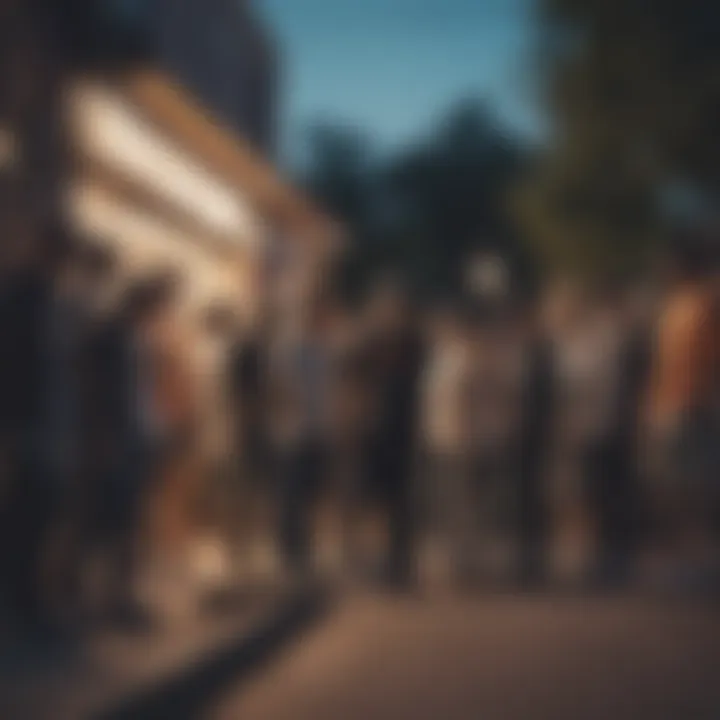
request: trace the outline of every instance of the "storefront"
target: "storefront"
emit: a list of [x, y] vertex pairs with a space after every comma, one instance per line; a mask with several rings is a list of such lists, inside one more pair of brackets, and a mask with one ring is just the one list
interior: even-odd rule
[[200, 309], [204, 303], [223, 302], [250, 313], [258, 288], [253, 287], [253, 271], [259, 261], [263, 237], [263, 221], [251, 205], [242, 189], [231, 186], [154, 124], [121, 88], [88, 81], [77, 84], [70, 96], [70, 107], [78, 158], [68, 191], [73, 227], [80, 233], [111, 245], [128, 279], [158, 268], [172, 269], [183, 278], [183, 301], [188, 311]]
[[[190, 308], [211, 300], [226, 300], [252, 315], [287, 275], [319, 273], [340, 245], [338, 228], [297, 191], [281, 179], [274, 169], [240, 139], [212, 121], [182, 90], [157, 73], [144, 73], [118, 79], [98, 78], [78, 81], [69, 96], [70, 124], [74, 130], [77, 158], [70, 193], [73, 221], [79, 230], [113, 244], [131, 275], [160, 263], [182, 270], [188, 285], [187, 303]], [[288, 262], [282, 263], [281, 274], [268, 272], [267, 263], [278, 247]]]
[[[68, 118], [74, 145], [74, 164], [66, 187], [72, 233], [110, 246], [118, 259], [124, 285], [157, 269], [172, 270], [182, 279], [182, 297], [179, 317], [193, 335], [193, 350], [202, 355], [203, 331], [200, 320], [204, 309], [222, 304], [243, 320], [251, 321], [270, 304], [276, 307], [281, 288], [310, 273], [321, 273], [337, 241], [335, 226], [278, 176], [273, 168], [238, 139], [213, 122], [183, 91], [155, 73], [121, 78], [85, 78], [76, 82], [68, 96]], [[187, 509], [188, 481], [179, 478], [161, 504]], [[272, 260], [280, 254], [285, 260], [278, 264]], [[192, 533], [192, 522], [187, 518], [187, 533]]]

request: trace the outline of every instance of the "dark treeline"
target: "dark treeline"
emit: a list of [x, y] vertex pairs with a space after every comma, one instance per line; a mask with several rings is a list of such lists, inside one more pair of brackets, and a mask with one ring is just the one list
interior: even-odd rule
[[531, 148], [495, 119], [491, 109], [476, 101], [459, 102], [422, 142], [377, 159], [363, 129], [320, 125], [310, 133], [307, 185], [328, 208], [349, 225], [354, 241], [347, 279], [354, 288], [374, 268], [392, 266], [408, 275], [416, 286], [430, 295], [458, 288], [458, 271], [474, 251], [490, 248], [505, 254], [524, 285], [534, 276], [562, 273], [591, 281], [622, 281], [645, 274], [679, 224], [708, 224], [720, 190], [718, 183], [717, 131], [720, 105], [720, 8], [707, 0], [539, 0], [535, 5], [535, 45], [526, 60], [529, 82], [550, 130], [541, 147]]
[[679, 223], [707, 222], [719, 193], [717, 130], [720, 110], [720, 5], [706, 0], [539, 0], [536, 4], [538, 46], [535, 65], [537, 88], [553, 130], [545, 156], [527, 182], [521, 214], [530, 239], [547, 266], [592, 276], [599, 272], [623, 275], [641, 273]]
[[483, 103], [468, 99], [457, 104], [424, 139], [379, 159], [367, 137], [357, 128], [317, 124], [309, 133], [309, 159], [304, 183], [329, 211], [348, 225], [352, 238], [340, 281], [344, 291], [354, 295], [362, 291], [369, 279], [384, 271], [400, 274], [426, 299], [455, 295], [464, 283], [463, 269], [474, 254], [489, 251], [502, 255], [511, 266], [522, 289], [530, 288], [533, 266], [516, 229], [512, 213], [508, 213], [509, 197], [529, 162], [529, 150], [498, 121]]

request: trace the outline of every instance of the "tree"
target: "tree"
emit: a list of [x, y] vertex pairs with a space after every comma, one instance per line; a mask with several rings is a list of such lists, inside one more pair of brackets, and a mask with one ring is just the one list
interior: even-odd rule
[[354, 245], [349, 264], [355, 282], [361, 285], [380, 271], [390, 269], [402, 274], [424, 295], [457, 293], [464, 262], [472, 252], [490, 246], [501, 251], [512, 261], [518, 256], [515, 232], [505, 210], [505, 196], [522, 170], [525, 154], [516, 141], [494, 120], [486, 107], [474, 101], [465, 101], [453, 108], [431, 134], [413, 147], [376, 161], [366, 141], [355, 132], [326, 126], [315, 129], [310, 136], [310, 169], [305, 183], [329, 210], [337, 214], [353, 232]]
[[515, 254], [515, 233], [507, 213], [505, 197], [521, 172], [524, 164], [524, 153], [518, 142], [502, 129], [485, 106], [475, 101], [463, 101], [453, 108], [427, 142], [395, 159], [389, 166], [388, 174], [392, 188], [405, 213], [406, 223], [423, 252], [415, 255], [418, 278], [426, 292], [446, 292], [459, 286], [464, 263], [472, 253], [485, 249], [494, 249], [514, 260]]
[[355, 228], [363, 229], [369, 215], [369, 187], [372, 170], [370, 160], [370, 146], [365, 137], [353, 129], [323, 124], [313, 127], [308, 134], [309, 167], [305, 177], [305, 184], [312, 193], [321, 198], [327, 209], [351, 221]]
[[550, 266], [565, 266], [597, 274], [623, 272], [640, 265], [657, 243], [663, 218], [663, 191], [679, 181], [706, 196], [717, 197], [720, 181], [720, 145], [717, 141], [717, 128], [720, 121], [720, 5], [700, 0], [539, 0], [539, 21], [541, 44], [541, 79], [555, 131], [552, 147], [523, 195], [522, 204], [539, 249]]
[[354, 296], [361, 292], [368, 271], [380, 263], [372, 249], [372, 242], [375, 235], [373, 201], [377, 172], [371, 161], [371, 147], [364, 135], [353, 128], [323, 124], [319, 124], [311, 128], [307, 135], [308, 162], [303, 174], [302, 183], [330, 214], [339, 219], [349, 230], [353, 241], [344, 260], [339, 279], [341, 294]]

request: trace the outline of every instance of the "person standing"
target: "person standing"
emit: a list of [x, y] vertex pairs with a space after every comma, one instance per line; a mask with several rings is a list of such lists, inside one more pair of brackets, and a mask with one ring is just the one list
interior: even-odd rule
[[361, 569], [364, 559], [361, 552], [359, 533], [368, 501], [366, 467], [364, 461], [364, 452], [366, 448], [368, 428], [372, 407], [372, 388], [368, 379], [369, 367], [366, 338], [362, 324], [352, 309], [346, 306], [337, 306], [334, 311], [331, 344], [332, 375], [330, 436], [331, 444], [331, 472], [337, 507], [341, 516], [343, 544], [343, 557], [346, 569], [352, 574]]
[[197, 385], [199, 390], [201, 419], [198, 424], [200, 433], [199, 491], [196, 495], [202, 508], [204, 530], [218, 537], [222, 548], [233, 561], [242, 549], [241, 542], [247, 521], [247, 498], [243, 485], [245, 479], [242, 475], [241, 454], [237, 446], [239, 411], [233, 375], [233, 352], [232, 343], [236, 322], [233, 311], [224, 305], [214, 304], [204, 312], [201, 320], [202, 334], [198, 339], [198, 354]]
[[82, 613], [95, 610], [87, 605], [86, 580], [97, 565], [107, 565], [109, 576], [113, 573], [115, 549], [119, 544], [121, 508], [115, 505], [120, 485], [120, 467], [127, 444], [126, 437], [129, 430], [129, 399], [131, 392], [131, 366], [126, 348], [129, 343], [131, 317], [136, 311], [133, 307], [139, 303], [139, 288], [125, 289], [125, 294], [112, 287], [115, 259], [109, 253], [103, 261], [98, 257], [96, 293], [90, 304], [91, 315], [82, 353], [81, 413], [82, 421], [81, 440], [82, 444], [78, 517], [74, 537], [76, 558], [67, 581], [66, 592]]
[[514, 520], [512, 504], [515, 479], [518, 469], [518, 446], [522, 396], [523, 356], [521, 340], [516, 319], [510, 308], [489, 306], [485, 308], [473, 331], [473, 357], [472, 408], [473, 468], [477, 491], [476, 510], [484, 541], [479, 551], [478, 570], [486, 574], [494, 574], [498, 571], [508, 533]]
[[178, 440], [166, 409], [160, 401], [157, 382], [161, 364], [157, 346], [157, 332], [176, 296], [177, 286], [174, 278], [164, 275], [139, 282], [129, 290], [116, 319], [107, 329], [104, 339], [107, 377], [114, 381], [105, 387], [104, 406], [108, 409], [106, 444], [100, 476], [102, 500], [98, 517], [99, 545], [109, 574], [106, 599], [112, 620], [131, 627], [146, 625], [149, 619], [147, 610], [138, 602], [137, 586], [146, 516], [152, 493], [168, 453]]
[[[720, 315], [708, 249], [700, 236], [694, 233], [676, 237], [671, 282], [659, 318], [656, 347], [652, 362], [646, 417], [655, 450], [664, 460], [655, 470], [659, 480], [664, 480], [667, 507], [664, 512], [666, 527], [675, 538], [675, 550], [697, 550], [706, 541], [712, 522], [711, 500], [717, 494], [717, 400], [720, 394]], [[682, 560], [693, 560], [685, 555]]]
[[297, 326], [278, 350], [275, 382], [283, 406], [282, 433], [280, 536], [282, 552], [286, 566], [292, 573], [303, 574], [310, 570], [312, 548], [310, 543], [312, 513], [327, 471], [328, 453], [328, 411], [331, 365], [327, 337], [326, 309], [322, 297], [313, 294], [305, 298]]
[[438, 317], [434, 341], [424, 373], [423, 439], [427, 462], [426, 468], [428, 497], [426, 516], [430, 524], [432, 540], [439, 542], [450, 565], [453, 580], [459, 582], [470, 580], [475, 562], [477, 525], [471, 455], [471, 406], [473, 371], [470, 331], [460, 312], [451, 311]]
[[620, 529], [629, 500], [630, 480], [627, 470], [624, 441], [626, 434], [624, 402], [630, 399], [624, 396], [625, 333], [619, 298], [615, 293], [598, 298], [591, 308], [583, 330], [579, 334], [571, 356], [577, 412], [576, 427], [584, 498], [592, 529], [593, 545], [593, 558], [588, 572], [591, 583], [603, 586], [624, 583], [628, 575], [628, 558], [623, 551]]
[[615, 468], [613, 475], [605, 479], [608, 484], [600, 528], [602, 552], [606, 558], [603, 563], [610, 573], [609, 580], [617, 583], [630, 580], [634, 571], [643, 531], [644, 518], [640, 468], [640, 439], [642, 406], [649, 379], [651, 354], [650, 311], [645, 298], [629, 295], [618, 311], [620, 328], [618, 370], [613, 412], [610, 422], [612, 440], [614, 444]]
[[272, 480], [270, 442], [268, 435], [268, 355], [265, 336], [259, 317], [235, 329], [235, 338], [230, 344], [228, 362], [228, 389], [230, 396], [230, 413], [232, 417], [233, 479], [239, 504], [236, 520], [236, 535], [240, 542], [243, 552], [249, 551], [253, 554], [269, 519], [267, 515], [267, 506], [271, 493], [270, 481]]
[[[69, 369], [69, 353], [59, 352], [71, 346], [54, 342], [60, 288], [66, 275], [70, 250], [65, 237], [60, 236], [47, 243], [43, 249], [28, 247], [18, 253], [18, 266], [11, 269], [5, 282], [1, 308], [4, 342], [1, 379], [2, 387], [3, 430], [8, 480], [4, 501], [4, 516], [2, 520], [5, 585], [11, 610], [20, 623], [32, 630], [45, 629], [50, 620], [44, 584], [44, 562], [51, 530], [57, 517], [60, 488], [55, 455], [49, 441], [50, 390], [61, 390], [54, 380], [54, 360], [63, 358], [62, 369]], [[70, 410], [65, 398], [54, 397], [53, 410]]]
[[108, 292], [112, 291], [115, 263], [112, 253], [98, 245], [86, 243], [74, 249], [63, 272], [57, 278], [54, 306], [49, 329], [47, 386], [45, 390], [45, 414], [44, 431], [48, 470], [55, 479], [58, 501], [50, 560], [51, 585], [50, 590], [58, 604], [58, 610], [68, 618], [81, 619], [83, 601], [82, 592], [86, 546], [90, 540], [88, 533], [89, 514], [94, 506], [92, 480], [89, 470], [90, 455], [96, 451], [96, 429], [103, 421], [102, 413], [93, 412], [93, 404], [100, 393], [95, 383], [95, 342], [98, 330], [105, 320], [102, 315], [107, 309]]
[[544, 320], [538, 310], [529, 308], [526, 316], [525, 369], [521, 400], [516, 498], [517, 550], [517, 566], [519, 583], [525, 587], [536, 585], [544, 580], [547, 569], [548, 511], [548, 487], [556, 422], [555, 409], [556, 396], [555, 375], [555, 359], [553, 346], [544, 326]]
[[255, 479], [261, 472], [266, 450], [264, 407], [266, 384], [265, 375], [267, 361], [263, 346], [262, 335], [258, 327], [245, 327], [240, 330], [237, 337], [230, 350], [230, 389], [235, 407], [236, 433], [239, 454], [241, 455], [243, 468]]
[[423, 341], [408, 296], [396, 286], [386, 286], [379, 289], [374, 299], [377, 322], [372, 348], [373, 382], [377, 398], [374, 423], [369, 444], [369, 472], [387, 516], [389, 527], [389, 546], [385, 579], [393, 586], [404, 586], [413, 580], [415, 517], [413, 475], [420, 409], [420, 381], [424, 358]]
[[[188, 602], [194, 602], [194, 589], [191, 573], [191, 553], [195, 536], [195, 505], [199, 488], [205, 480], [201, 461], [202, 433], [211, 427], [201, 424], [201, 407], [199, 387], [194, 374], [194, 356], [199, 344], [187, 317], [182, 313], [179, 277], [169, 270], [152, 279], [155, 294], [140, 327], [139, 361], [144, 362], [145, 381], [141, 378], [140, 392], [146, 397], [144, 414], [149, 432], [148, 454], [144, 460], [147, 474], [143, 503], [147, 508], [141, 528], [150, 558], [156, 565], [153, 579], [160, 603], [169, 612], [188, 610]], [[211, 418], [203, 418], [208, 424]]]

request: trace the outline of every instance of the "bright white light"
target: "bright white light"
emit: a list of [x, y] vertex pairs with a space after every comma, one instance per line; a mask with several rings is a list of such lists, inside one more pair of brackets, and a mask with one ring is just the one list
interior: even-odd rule
[[74, 188], [71, 205], [75, 221], [82, 230], [92, 235], [107, 239], [117, 251], [121, 261], [130, 275], [138, 275], [159, 267], [171, 267], [181, 273], [187, 282], [185, 299], [189, 306], [197, 306], [216, 299], [228, 300], [239, 306], [245, 306], [248, 288], [241, 286], [240, 277], [225, 260], [202, 248], [197, 242], [197, 238], [185, 235], [149, 216], [117, 201], [101, 190], [89, 185], [79, 185]]
[[75, 109], [81, 143], [91, 155], [133, 176], [143, 183], [189, 211], [213, 229], [237, 237], [238, 241], [244, 243], [256, 241], [258, 236], [257, 223], [250, 208], [232, 188], [219, 181], [179, 147], [165, 137], [146, 121], [127, 103], [110, 91], [99, 88], [86, 88], [79, 96]]
[[486, 256], [478, 259], [471, 265], [468, 280], [471, 291], [475, 294], [487, 297], [499, 297], [505, 294], [508, 288], [507, 267], [501, 258], [494, 256]]

